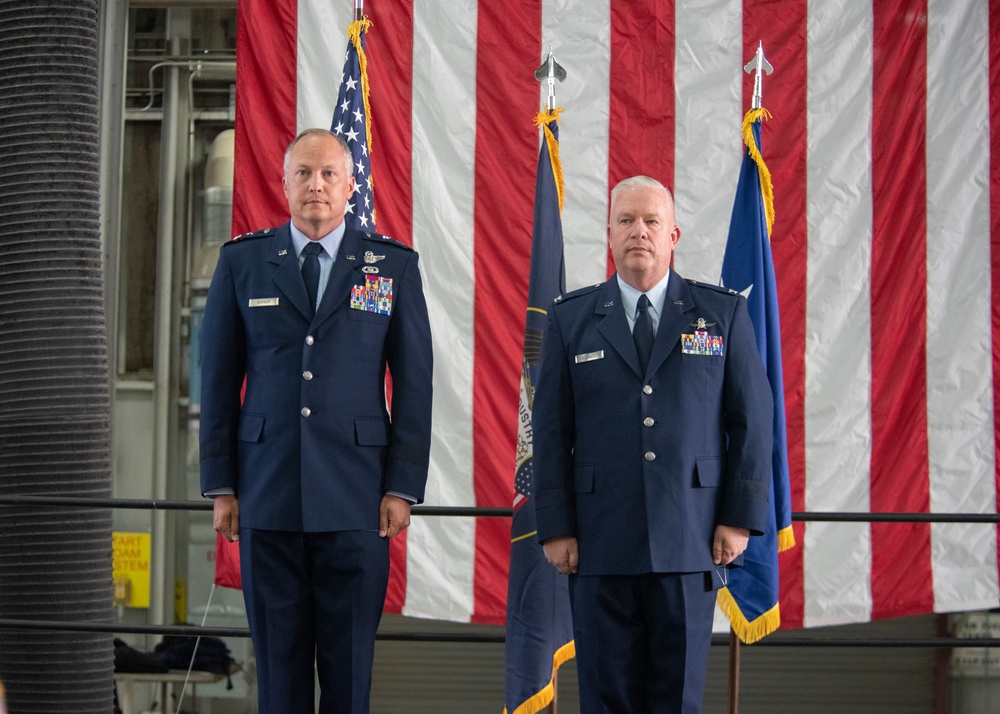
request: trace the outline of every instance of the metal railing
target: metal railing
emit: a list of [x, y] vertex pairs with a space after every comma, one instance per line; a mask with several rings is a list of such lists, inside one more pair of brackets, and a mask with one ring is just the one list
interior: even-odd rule
[[[962, 638], [945, 636], [909, 638], [855, 638], [843, 637], [827, 638], [782, 635], [778, 637], [768, 637], [756, 643], [752, 647], [950, 648], [1000, 648], [1000, 639], [982, 638]], [[120, 633], [154, 635], [205, 636], [249, 638], [249, 629], [184, 625], [131, 625], [117, 623], [0, 619], [0, 629], [42, 630]], [[71, 508], [100, 508], [165, 511], [212, 511], [211, 501], [192, 501], [62, 497], [54, 496], [0, 496], [0, 506], [57, 506]], [[927, 523], [961, 523], [1000, 524], [1000, 514], [951, 513], [947, 514], [921, 513], [793, 512], [792, 522]], [[438, 642], [501, 644], [505, 642], [505, 634], [426, 632], [379, 632], [376, 638], [382, 641]], [[513, 512], [512, 508], [413, 506], [412, 516], [510, 518]], [[712, 646], [728, 646], [730, 641], [728, 635], [713, 635]]]

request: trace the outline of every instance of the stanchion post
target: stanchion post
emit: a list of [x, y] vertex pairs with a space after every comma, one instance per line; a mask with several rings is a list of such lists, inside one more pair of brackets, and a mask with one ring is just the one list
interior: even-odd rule
[[731, 627], [729, 642], [729, 714], [738, 714], [740, 669], [740, 641], [733, 629]]

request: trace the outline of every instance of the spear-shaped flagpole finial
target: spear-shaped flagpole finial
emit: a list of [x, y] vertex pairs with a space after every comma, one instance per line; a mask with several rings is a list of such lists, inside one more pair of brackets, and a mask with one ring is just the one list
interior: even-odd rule
[[752, 109], [760, 109], [762, 106], [762, 87], [761, 77], [762, 71], [768, 74], [773, 73], [773, 68], [763, 55], [762, 42], [760, 42], [754, 56], [744, 67], [745, 72], [750, 73], [756, 72], [754, 80], [754, 87], [752, 101]]
[[364, 19], [364, 0], [354, 0], [354, 21], [359, 21]]
[[565, 80], [567, 74], [564, 68], [556, 62], [554, 55], [550, 46], [548, 53], [544, 62], [534, 73], [535, 78], [540, 82], [547, 82], [548, 89], [547, 102], [547, 107], [550, 112], [554, 110], [556, 105], [554, 88], [556, 79], [561, 82]]

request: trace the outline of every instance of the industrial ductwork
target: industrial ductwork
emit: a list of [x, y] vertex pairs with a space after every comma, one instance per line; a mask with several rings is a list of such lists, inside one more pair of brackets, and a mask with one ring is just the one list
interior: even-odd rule
[[[98, 8], [96, 0], [0, 0], [0, 495], [110, 497], [110, 415], [99, 208], [98, 85]], [[111, 623], [111, 512], [107, 509], [7, 506], [0, 506], [0, 619]], [[9, 629], [0, 629], [0, 679], [6, 687], [9, 713], [110, 713], [113, 694], [113, 651], [111, 634]]]

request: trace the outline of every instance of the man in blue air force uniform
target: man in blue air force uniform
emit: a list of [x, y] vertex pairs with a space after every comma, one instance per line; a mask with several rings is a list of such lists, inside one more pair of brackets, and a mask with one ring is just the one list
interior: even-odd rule
[[611, 198], [609, 240], [617, 272], [607, 283], [565, 294], [552, 305], [542, 347], [540, 373], [533, 409], [538, 537], [550, 562], [569, 578], [583, 714], [602, 712], [698, 712], [701, 706], [717, 588], [726, 580], [726, 566], [739, 558], [751, 535], [762, 533], [768, 516], [771, 451], [772, 399], [744, 299], [728, 290], [684, 280], [668, 266], [680, 235], [669, 190], [649, 177], [632, 177], [615, 186]]
[[[410, 504], [422, 501], [427, 473], [431, 422], [431, 337], [415, 251], [390, 239], [345, 228], [345, 206], [354, 189], [350, 151], [341, 138], [321, 128], [299, 134], [286, 152], [283, 185], [292, 219], [283, 226], [243, 236], [223, 246], [208, 296], [203, 326], [203, 387], [201, 413], [201, 481], [203, 493], [214, 498], [214, 527], [228, 539], [239, 540], [243, 587], [257, 663], [259, 710], [262, 714], [296, 714], [314, 711], [314, 670], [319, 671], [321, 713], [368, 712], [374, 641], [388, 582], [389, 540], [409, 525]], [[385, 367], [392, 375], [392, 419], [386, 411]]]

